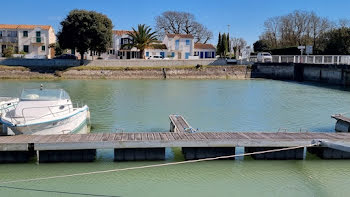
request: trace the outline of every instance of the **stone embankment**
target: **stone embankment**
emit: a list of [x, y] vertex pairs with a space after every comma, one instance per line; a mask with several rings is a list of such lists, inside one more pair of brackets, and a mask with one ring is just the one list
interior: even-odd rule
[[54, 69], [50, 67], [45, 67], [41, 66], [28, 68], [15, 66], [0, 66], [0, 79], [249, 79], [251, 75], [251, 70], [249, 66], [189, 66], [151, 67], [109, 67], [85, 66], [73, 67], [66, 69]]

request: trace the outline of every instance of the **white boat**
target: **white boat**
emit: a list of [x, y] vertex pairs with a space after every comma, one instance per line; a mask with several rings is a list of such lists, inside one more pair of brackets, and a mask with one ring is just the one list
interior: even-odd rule
[[5, 113], [10, 110], [14, 109], [15, 105], [17, 104], [19, 100], [18, 98], [8, 97], [0, 97], [0, 116], [4, 113]]
[[17, 135], [23, 134], [30, 135], [32, 134], [39, 135], [62, 134], [73, 133], [80, 131], [83, 126], [89, 123], [89, 108], [85, 105], [80, 107], [78, 106], [73, 106], [72, 102], [67, 92], [62, 89], [44, 89], [24, 89], [18, 102], [14, 108], [6, 111], [1, 117], [1, 122], [3, 125], [4, 129], [10, 130]]

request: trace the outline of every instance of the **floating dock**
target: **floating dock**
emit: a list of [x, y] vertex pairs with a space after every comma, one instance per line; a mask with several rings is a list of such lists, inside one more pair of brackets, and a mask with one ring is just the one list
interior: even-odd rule
[[337, 115], [332, 115], [331, 117], [337, 120], [335, 128], [336, 131], [341, 132], [350, 132], [350, 118], [348, 118], [340, 114], [335, 114]]
[[[310, 145], [313, 140], [317, 140], [345, 146], [350, 145], [350, 133], [327, 133], [305, 132], [195, 132], [192, 128], [182, 116], [174, 115], [170, 115], [170, 132], [151, 132], [129, 133], [102, 133], [80, 134], [46, 135], [30, 135], [4, 136], [0, 137], [0, 163], [19, 162], [27, 162], [31, 157], [36, 155], [38, 162], [83, 162], [92, 161], [96, 158], [96, 149], [114, 149], [114, 161], [165, 160], [165, 148], [181, 147], [186, 160], [207, 158], [231, 155], [235, 154], [235, 147], [242, 147], [246, 153], [276, 149], [280, 148], [304, 146]], [[336, 149], [333, 147], [322, 146], [307, 148], [308, 152], [316, 154], [322, 158], [327, 159], [350, 159], [350, 149]], [[253, 159], [304, 159], [304, 148], [299, 148], [294, 150], [254, 155]]]

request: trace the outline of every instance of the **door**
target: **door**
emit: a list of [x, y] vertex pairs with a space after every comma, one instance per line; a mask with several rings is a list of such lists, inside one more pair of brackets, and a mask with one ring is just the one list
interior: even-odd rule
[[182, 59], [182, 55], [181, 52], [178, 52], [178, 59]]
[[6, 48], [6, 45], [2, 45], [1, 48], [1, 49], [2, 54]]
[[185, 59], [189, 59], [190, 53], [186, 52], [188, 53], [185, 53]]
[[200, 52], [200, 57], [202, 60], [204, 56], [203, 52]]
[[160, 52], [160, 55], [163, 59], [165, 57], [165, 53], [164, 52]]
[[127, 52], [127, 58], [125, 59], [130, 59], [130, 52]]

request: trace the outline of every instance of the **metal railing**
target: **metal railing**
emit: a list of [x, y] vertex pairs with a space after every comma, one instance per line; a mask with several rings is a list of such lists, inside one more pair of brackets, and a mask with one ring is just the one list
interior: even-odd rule
[[31, 39], [31, 43], [34, 44], [38, 43], [42, 44], [45, 43], [45, 37], [41, 37], [43, 36], [39, 37], [32, 37]]
[[[43, 109], [47, 108], [49, 111], [49, 113], [39, 117], [31, 119], [32, 120], [37, 120], [42, 119], [49, 116], [56, 117], [56, 116], [65, 112], [71, 113], [72, 112], [79, 108], [83, 106], [82, 103], [80, 106], [79, 102], [77, 102], [73, 104], [54, 105], [50, 106], [34, 107], [23, 108], [21, 112], [21, 116], [14, 116], [14, 114], [8, 113], [8, 112], [12, 111], [9, 109], [5, 110], [6, 112], [7, 118], [8, 116], [11, 120], [11, 122], [15, 122], [13, 121], [19, 122], [18, 119], [23, 119], [25, 125], [27, 123], [28, 117], [27, 119], [24, 113], [25, 110], [34, 109]], [[53, 112], [52, 108], [58, 107], [59, 108], [61, 107], [64, 106], [65, 110], [57, 111], [58, 112]], [[16, 105], [13, 110], [13, 113], [17, 106], [17, 105]]]
[[0, 36], [0, 42], [5, 43], [17, 43], [18, 41], [17, 35], [16, 37], [8, 36]]
[[[275, 63], [296, 63], [317, 64], [334, 64], [338, 65], [339, 64], [343, 64], [350, 65], [350, 55], [302, 55], [304, 56], [296, 55], [273, 55], [272, 58], [272, 62]], [[251, 62], [258, 62], [256, 56], [251, 56], [250, 59]]]

